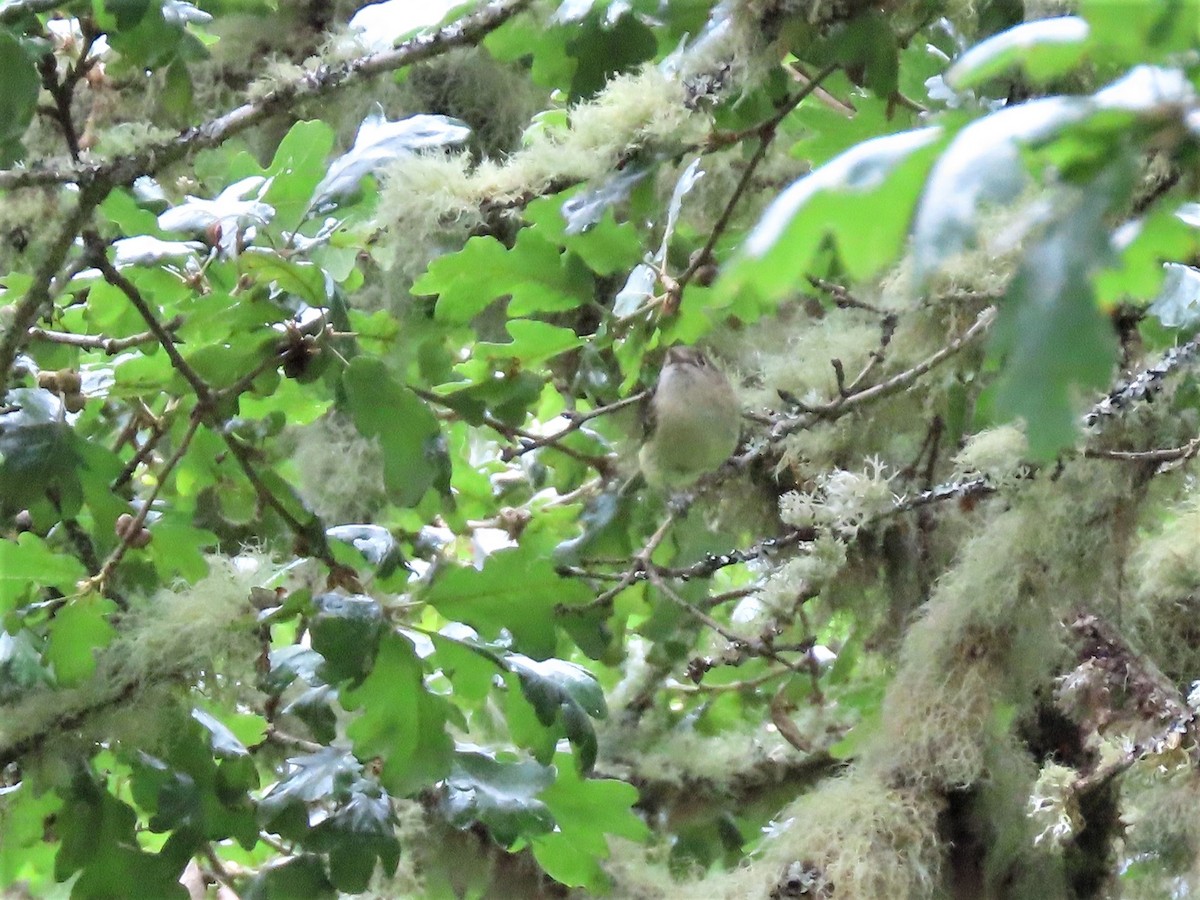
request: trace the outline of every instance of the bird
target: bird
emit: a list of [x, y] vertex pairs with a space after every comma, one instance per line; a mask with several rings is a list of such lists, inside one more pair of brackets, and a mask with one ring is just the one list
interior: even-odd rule
[[685, 489], [704, 475], [718, 468], [737, 448], [741, 429], [741, 409], [736, 395], [726, 375], [699, 349], [687, 346], [674, 346], [669, 349], [648, 407], [648, 435], [639, 452], [639, 465], [647, 484], [654, 488], [672, 491]]

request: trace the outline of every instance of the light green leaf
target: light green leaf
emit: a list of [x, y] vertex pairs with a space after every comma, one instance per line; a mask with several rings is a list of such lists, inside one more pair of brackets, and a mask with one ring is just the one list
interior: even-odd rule
[[584, 340], [571, 329], [535, 320], [513, 319], [506, 323], [506, 329], [513, 339], [510, 343], [479, 342], [475, 345], [474, 358], [481, 360], [499, 360], [516, 359], [527, 365], [536, 364], [583, 345]]
[[976, 45], [963, 54], [946, 73], [945, 80], [952, 87], [959, 90], [969, 89], [1019, 66], [1036, 82], [1044, 82], [1062, 75], [1076, 67], [1082, 58], [1087, 46], [1089, 28], [1086, 21], [1076, 16], [1062, 16], [1027, 22], [1000, 33]]
[[19, 600], [26, 598], [31, 588], [42, 586], [55, 588], [68, 595], [76, 592], [78, 583], [88, 576], [87, 570], [80, 561], [65, 552], [57, 551], [48, 546], [43, 539], [31, 532], [23, 532], [14, 540], [0, 539], [0, 612], [6, 613]]
[[359, 756], [366, 758], [378, 757], [384, 761], [380, 781], [396, 796], [407, 796], [431, 785], [449, 773], [453, 744], [446, 731], [447, 701], [429, 693], [424, 684], [424, 670], [410, 643], [399, 635], [387, 634], [382, 640], [371, 672], [357, 688], [342, 692], [343, 702], [348, 710], [362, 710], [346, 730]]
[[939, 128], [927, 128], [874, 139], [855, 147], [788, 187], [767, 209], [746, 240], [739, 259], [732, 266], [725, 286], [748, 285], [771, 297], [784, 295], [803, 279], [815, 254], [829, 235], [835, 239], [844, 264], [854, 278], [870, 276], [896, 257], [907, 233], [911, 209], [920, 190], [923, 175], [941, 135]]
[[96, 666], [95, 652], [109, 645], [116, 633], [108, 619], [117, 609], [115, 602], [94, 594], [89, 594], [72, 600], [59, 610], [50, 625], [50, 636], [45, 656], [46, 660], [53, 665], [58, 684], [68, 686], [76, 685], [92, 676]]
[[389, 493], [397, 504], [405, 506], [415, 505], [445, 472], [448, 463], [440, 446], [440, 426], [435, 416], [415, 394], [394, 379], [378, 358], [359, 356], [353, 359], [343, 375], [348, 405], [356, 427], [365, 436], [378, 438], [384, 452], [384, 477]]
[[559, 604], [568, 606], [586, 602], [591, 596], [586, 587], [576, 580], [559, 577], [551, 561], [535, 557], [519, 548], [496, 552], [487, 559], [482, 569], [461, 568], [445, 571], [436, 579], [426, 595], [427, 601], [449, 620], [468, 623], [487, 639], [498, 637], [501, 630], [507, 630], [514, 636], [517, 648], [530, 656], [543, 659], [553, 655], [556, 639], [554, 610]]

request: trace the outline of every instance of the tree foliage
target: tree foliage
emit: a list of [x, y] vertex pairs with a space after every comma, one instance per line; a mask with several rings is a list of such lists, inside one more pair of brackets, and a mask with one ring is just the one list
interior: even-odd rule
[[[396, 0], [357, 11], [349, 0], [9, 0], [0, 11], [0, 889], [40, 897], [543, 896], [1000, 897], [1181, 896], [1196, 888], [1199, 557], [1193, 461], [1200, 447], [1197, 143], [1200, 11], [1187, 3], [906, 0], [497, 0], [454, 8]], [[687, 496], [668, 497], [636, 483], [639, 407], [671, 345], [702, 345], [730, 374], [746, 417], [738, 453]]]

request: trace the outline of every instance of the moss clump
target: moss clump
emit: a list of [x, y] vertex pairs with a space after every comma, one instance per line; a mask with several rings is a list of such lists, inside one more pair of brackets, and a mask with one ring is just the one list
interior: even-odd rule
[[[250, 555], [235, 558], [211, 557], [209, 574], [192, 585], [161, 589], [152, 596], [134, 600], [112, 643], [98, 654], [95, 672], [89, 680], [72, 688], [45, 688], [28, 693], [14, 703], [0, 707], [0, 754], [35, 736], [51, 735], [68, 723], [78, 741], [118, 740], [129, 734], [141, 748], [152, 744], [160, 722], [162, 706], [175, 701], [174, 683], [194, 682], [204, 672], [214, 677], [203, 678], [207, 691], [238, 690], [255, 682], [254, 664], [258, 655], [254, 610], [249, 601], [250, 588], [261, 585], [268, 575], [268, 560]], [[60, 752], [67, 749], [63, 741], [42, 741]]]

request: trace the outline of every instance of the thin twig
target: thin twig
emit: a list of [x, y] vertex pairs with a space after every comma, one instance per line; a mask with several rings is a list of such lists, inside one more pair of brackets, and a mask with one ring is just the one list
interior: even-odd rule
[[926, 373], [954, 355], [987, 331], [995, 319], [996, 307], [988, 307], [979, 314], [975, 322], [961, 335], [924, 360], [887, 380], [834, 399], [823, 405], [806, 407], [801, 415], [791, 415], [778, 421], [770, 434], [774, 442], [809, 425], [814, 418], [823, 419], [836, 418], [857, 407], [905, 389]]
[[670, 681], [664, 686], [670, 690], [683, 693], [694, 693], [715, 694], [750, 691], [777, 678], [790, 676], [795, 674], [791, 668], [784, 666], [766, 671], [756, 677], [739, 681], [711, 684], [702, 683], [698, 684], [689, 684], [685, 682]]
[[730, 223], [736, 206], [747, 189], [753, 176], [774, 139], [779, 125], [805, 99], [820, 86], [821, 82], [840, 66], [836, 63], [829, 63], [814, 78], [794, 95], [768, 120], [755, 128], [759, 143], [745, 167], [740, 178], [702, 248], [693, 255], [688, 267], [671, 286], [676, 302], [700, 268], [708, 263], [715, 245]]
[[126, 464], [110, 486], [110, 490], [115, 492], [130, 480], [137, 469], [151, 454], [168, 431], [175, 411], [178, 406], [178, 400], [172, 399], [167, 405], [162, 414], [158, 416], [151, 416], [151, 433]]
[[[570, 606], [556, 606], [556, 614], [579, 614], [598, 609], [604, 609], [610, 606], [617, 595], [636, 582], [644, 580], [649, 577], [652, 570], [651, 557], [666, 536], [678, 516], [675, 510], [671, 508], [663, 521], [641, 549], [629, 562], [628, 566], [618, 579], [616, 585], [602, 593], [586, 604]], [[559, 570], [561, 574], [571, 574], [565, 566]]]
[[[153, 332], [148, 331], [121, 338], [115, 338], [102, 335], [85, 335], [33, 327], [27, 332], [29, 340], [40, 340], [90, 350], [99, 350], [110, 356], [114, 355], [132, 347], [155, 342], [159, 339]], [[178, 329], [184, 321], [182, 316], [176, 316], [163, 324], [164, 329], [170, 333]]]
[[201, 409], [198, 405], [193, 411], [186, 431], [177, 448], [158, 473], [152, 490], [121, 535], [121, 539], [95, 575], [88, 579], [88, 584], [98, 590], [103, 592], [114, 570], [131, 547], [133, 542], [139, 535], [158, 495], [167, 482], [170, 474], [186, 453], [201, 423]]
[[108, 283], [119, 289], [136, 309], [168, 356], [174, 369], [191, 385], [199, 404], [206, 412], [214, 402], [213, 392], [209, 386], [183, 357], [177, 348], [173, 337], [143, 297], [137, 287], [115, 268], [107, 258], [107, 248], [97, 235], [89, 234], [84, 236], [93, 262]]
[[1200, 450], [1200, 435], [1181, 446], [1168, 448], [1157, 448], [1141, 451], [1127, 451], [1092, 448], [1085, 449], [1085, 456], [1091, 458], [1123, 461], [1164, 463], [1188, 460], [1194, 457]]

